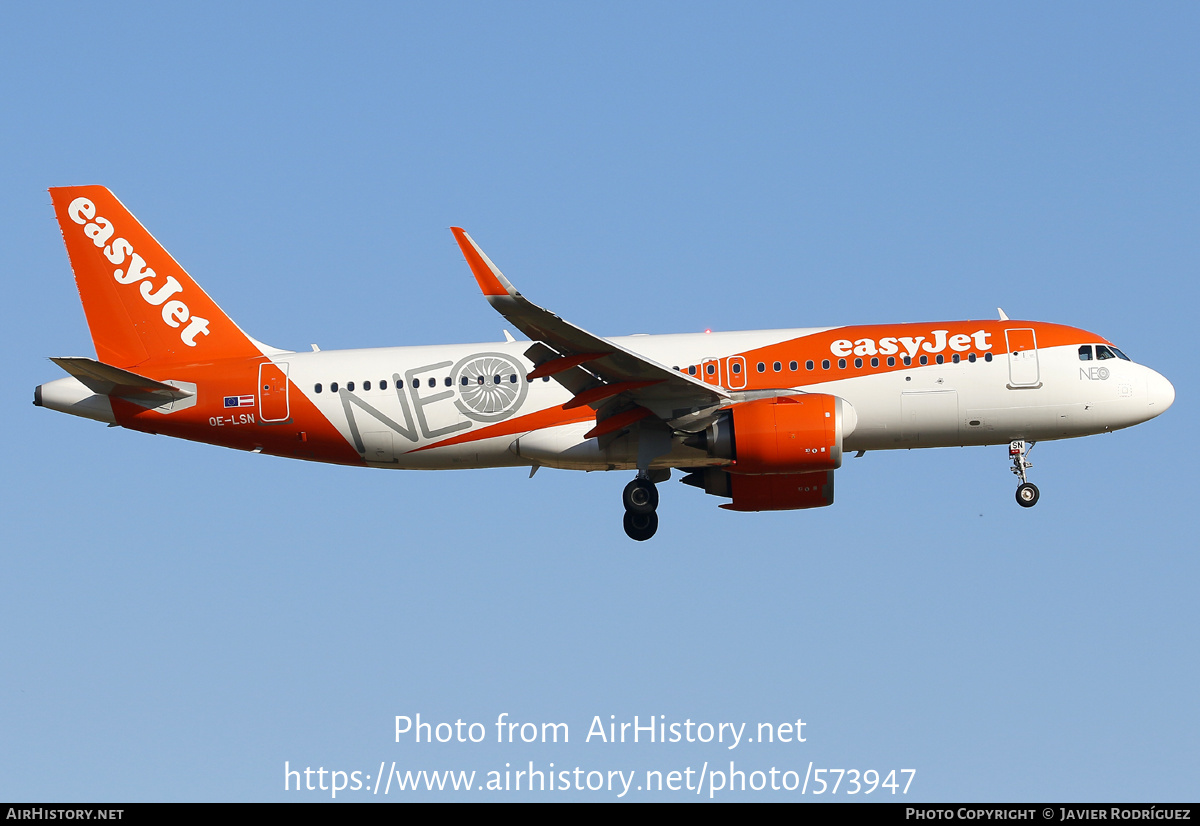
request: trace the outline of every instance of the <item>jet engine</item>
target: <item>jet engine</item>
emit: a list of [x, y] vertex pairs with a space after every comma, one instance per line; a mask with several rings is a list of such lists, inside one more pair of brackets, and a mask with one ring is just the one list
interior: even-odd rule
[[841, 465], [843, 439], [852, 433], [858, 421], [852, 406], [841, 398], [826, 394], [803, 394], [762, 399], [735, 404], [723, 412], [706, 430], [686, 438], [685, 445], [706, 450], [710, 458], [729, 460], [728, 466], [699, 468], [681, 481], [704, 489], [708, 494], [733, 498], [723, 508], [742, 511], [787, 510], [827, 506], [833, 502], [833, 471]]
[[736, 404], [725, 410], [706, 430], [685, 439], [685, 445], [706, 450], [710, 458], [729, 460], [727, 470], [736, 474], [785, 474], [837, 469], [841, 465], [843, 439], [852, 433], [857, 423], [857, 417], [852, 406], [841, 398], [826, 394], [803, 394], [762, 399]]

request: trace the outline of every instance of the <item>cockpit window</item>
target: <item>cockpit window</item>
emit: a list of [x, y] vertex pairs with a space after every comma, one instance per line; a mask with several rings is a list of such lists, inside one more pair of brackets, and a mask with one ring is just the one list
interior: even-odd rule
[[1128, 356], [1127, 356], [1120, 350], [1115, 347], [1112, 347], [1113, 352], [1122, 360], [1131, 361]]
[[1082, 345], [1078, 351], [1080, 361], [1088, 361], [1092, 360], [1092, 345]]
[[1112, 351], [1107, 347], [1103, 345], [1097, 345], [1096, 350], [1097, 360], [1108, 360], [1116, 357]]

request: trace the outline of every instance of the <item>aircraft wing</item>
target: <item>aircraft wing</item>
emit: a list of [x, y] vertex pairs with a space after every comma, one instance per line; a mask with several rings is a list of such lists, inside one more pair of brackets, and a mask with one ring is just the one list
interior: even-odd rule
[[523, 297], [463, 229], [452, 227], [456, 239], [480, 287], [492, 307], [536, 343], [525, 354], [537, 366], [529, 375], [530, 380], [551, 376], [576, 396], [563, 407], [591, 406], [599, 411], [597, 431], [608, 424], [611, 429], [594, 435], [610, 432], [652, 413], [675, 428], [692, 429], [710, 413], [731, 401], [724, 390], [667, 367], [574, 325]]

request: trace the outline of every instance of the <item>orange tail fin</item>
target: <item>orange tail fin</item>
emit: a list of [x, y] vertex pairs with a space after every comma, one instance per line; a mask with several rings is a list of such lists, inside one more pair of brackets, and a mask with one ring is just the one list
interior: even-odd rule
[[49, 189], [99, 361], [124, 369], [140, 365], [178, 364], [263, 355], [261, 348], [230, 319], [107, 188], [96, 186], [53, 188]]

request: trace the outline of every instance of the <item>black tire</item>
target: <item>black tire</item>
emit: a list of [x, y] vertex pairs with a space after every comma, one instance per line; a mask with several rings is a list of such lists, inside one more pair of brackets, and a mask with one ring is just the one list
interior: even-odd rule
[[650, 514], [656, 511], [659, 501], [659, 495], [656, 486], [651, 481], [636, 478], [625, 487], [622, 496], [623, 505], [627, 513], [642, 514]]
[[644, 541], [649, 539], [656, 533], [659, 521], [656, 513], [652, 512], [641, 514], [626, 512], [623, 519], [623, 526], [627, 536], [636, 541]]
[[1016, 500], [1020, 506], [1027, 508], [1032, 507], [1039, 501], [1040, 493], [1037, 487], [1031, 483], [1025, 483], [1018, 487], [1016, 493]]

